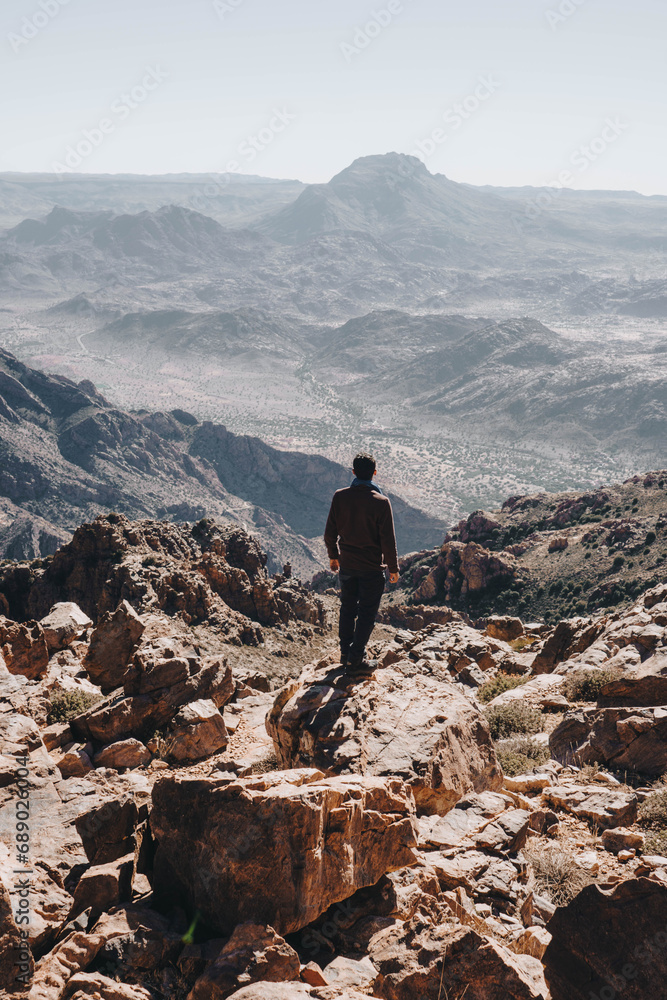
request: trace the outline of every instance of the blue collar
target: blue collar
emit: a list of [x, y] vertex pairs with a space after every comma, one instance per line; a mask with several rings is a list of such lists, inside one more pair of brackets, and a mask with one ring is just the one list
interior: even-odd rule
[[352, 487], [361, 486], [366, 486], [379, 493], [384, 494], [381, 488], [375, 484], [373, 480], [363, 480], [357, 477], [355, 477], [351, 484]]

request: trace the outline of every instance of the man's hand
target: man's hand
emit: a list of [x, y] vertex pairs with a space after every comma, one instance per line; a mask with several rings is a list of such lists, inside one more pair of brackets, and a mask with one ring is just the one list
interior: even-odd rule
[[330, 568], [333, 572], [338, 573], [340, 569], [340, 565], [338, 560], [337, 559], [333, 559], [331, 560], [330, 561]]
[[390, 573], [389, 578], [389, 580], [390, 584], [394, 584], [398, 583], [399, 579], [399, 573], [397, 572], [395, 573]]

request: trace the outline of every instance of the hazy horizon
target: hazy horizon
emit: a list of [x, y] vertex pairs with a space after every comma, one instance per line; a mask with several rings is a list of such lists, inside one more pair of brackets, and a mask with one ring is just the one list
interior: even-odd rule
[[475, 0], [463, 10], [431, 0], [342, 0], [334, 5], [292, 0], [276, 5], [266, 0], [201, 0], [186, 7], [184, 0], [148, 0], [138, 9], [125, 0], [108, 7], [63, 0], [7, 0], [0, 15], [5, 47], [0, 80], [12, 99], [4, 109], [0, 172], [54, 172], [60, 168], [88, 174], [164, 174], [233, 172], [313, 183], [325, 182], [359, 157], [391, 151], [418, 154], [430, 171], [467, 184], [512, 187], [554, 185], [565, 170], [574, 189], [667, 194], [664, 177], [666, 74], [661, 48], [667, 25], [667, 9], [656, 0], [641, 0], [630, 9], [619, 0], [543, 0], [515, 0], [501, 9], [489, 0]]

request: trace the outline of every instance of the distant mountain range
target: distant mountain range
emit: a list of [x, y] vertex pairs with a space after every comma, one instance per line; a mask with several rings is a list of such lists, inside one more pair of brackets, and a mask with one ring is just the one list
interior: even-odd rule
[[[136, 517], [154, 517], [175, 521], [192, 521], [207, 517], [235, 520], [261, 538], [274, 571], [290, 560], [296, 571], [308, 576], [320, 568], [324, 552], [321, 538], [333, 490], [349, 484], [351, 472], [320, 456], [278, 451], [255, 438], [234, 435], [218, 424], [202, 423], [185, 411], [128, 413], [111, 406], [90, 382], [78, 383], [31, 369], [6, 351], [0, 349], [0, 557], [29, 558], [52, 553], [80, 523], [110, 509]], [[447, 526], [392, 496], [399, 544], [403, 552], [440, 541]]]
[[0, 312], [0, 343], [26, 362], [100, 385], [121, 411], [183, 408], [296, 451], [321, 452], [340, 460], [352, 441], [377, 446], [416, 502], [428, 492], [428, 509], [442, 514], [463, 511], [518, 489], [580, 487], [637, 468], [667, 465], [665, 371], [667, 355], [667, 198], [617, 192], [475, 187], [432, 173], [415, 157], [392, 153], [358, 159], [324, 185], [237, 176], [97, 176], [0, 175]]

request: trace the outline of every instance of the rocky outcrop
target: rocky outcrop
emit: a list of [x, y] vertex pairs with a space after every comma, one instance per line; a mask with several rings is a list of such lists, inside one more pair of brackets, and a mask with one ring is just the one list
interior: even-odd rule
[[339, 668], [323, 665], [307, 670], [297, 681], [291, 682], [280, 691], [267, 720], [267, 730], [273, 739], [279, 759], [287, 767], [317, 767], [330, 774], [355, 772], [380, 777], [399, 776], [412, 790], [420, 812], [445, 813], [466, 793], [501, 787], [502, 776], [489, 735], [487, 723], [469, 699], [459, 692], [447, 677], [418, 668], [407, 659], [377, 670], [373, 676], [349, 688], [342, 680]]
[[424, 920], [417, 920], [380, 933], [373, 940], [370, 956], [379, 970], [374, 985], [374, 995], [391, 1000], [412, 1000], [416, 997], [463, 996], [472, 1000], [543, 1000], [546, 996], [539, 961], [514, 954], [493, 941], [483, 938], [470, 927], [445, 925], [434, 927]]
[[234, 688], [231, 670], [224, 659], [212, 657], [202, 659], [195, 657], [172, 657], [142, 663], [143, 668], [127, 675], [123, 697], [112, 696], [71, 721], [72, 732], [82, 740], [91, 740], [105, 745], [132, 737], [140, 739], [171, 722], [177, 709], [186, 704], [203, 699], [210, 700], [219, 708], [231, 698]]
[[644, 878], [627, 880], [609, 891], [593, 886], [586, 887], [568, 906], [558, 909], [548, 925], [553, 938], [544, 955], [545, 975], [553, 1000], [588, 1000], [592, 997], [621, 996], [630, 1000], [644, 1000], [661, 995], [667, 975], [667, 935], [665, 931], [665, 915], [667, 911], [667, 885]]
[[552, 756], [564, 763], [575, 763], [579, 766], [589, 763], [604, 763], [617, 770], [657, 777], [667, 772], [667, 708], [637, 708], [621, 707], [583, 710], [568, 714], [550, 735], [550, 745]]
[[324, 779], [318, 770], [272, 772], [265, 776], [237, 780], [164, 778], [154, 786], [151, 825], [157, 848], [154, 889], [160, 896], [170, 896], [177, 884], [190, 905], [199, 910], [208, 925], [226, 935], [238, 924], [247, 921], [271, 925], [281, 935], [304, 928], [332, 903], [349, 898], [361, 885], [372, 885], [386, 872], [413, 863], [416, 838], [413, 803], [409, 790], [397, 779], [362, 778], [354, 777]]
[[478, 596], [486, 592], [495, 593], [512, 585], [520, 573], [514, 556], [509, 553], [495, 553], [474, 542], [446, 541], [439, 554], [435, 568], [427, 575], [414, 592], [414, 598], [418, 601], [431, 601], [437, 596], [449, 602]]
[[[160, 609], [193, 624], [207, 623], [228, 640], [256, 644], [262, 636], [259, 623], [274, 624], [301, 621], [322, 625], [324, 613], [321, 602], [294, 581], [276, 588], [266, 572], [266, 558], [255, 541], [236, 525], [219, 525], [205, 520], [190, 528], [154, 521], [131, 522], [121, 514], [109, 514], [77, 529], [70, 543], [57, 551], [46, 568], [34, 566], [7, 569], [0, 577], [0, 588], [18, 617], [43, 616], [56, 602], [75, 602], [91, 619], [102, 624], [103, 615], [114, 615], [122, 601], [128, 601], [137, 613]], [[106, 634], [110, 634], [110, 623], [105, 619]]]

